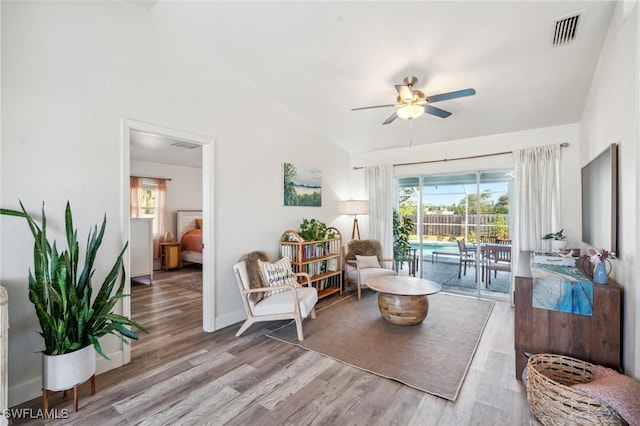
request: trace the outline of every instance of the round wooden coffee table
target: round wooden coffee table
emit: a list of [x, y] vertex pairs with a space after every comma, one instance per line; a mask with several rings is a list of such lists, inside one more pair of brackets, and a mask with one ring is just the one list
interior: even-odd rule
[[437, 293], [442, 289], [441, 285], [428, 280], [406, 276], [385, 276], [368, 279], [366, 283], [367, 287], [378, 292], [378, 305], [383, 318], [394, 324], [403, 325], [411, 325], [420, 323], [427, 317], [429, 306], [428, 295]]

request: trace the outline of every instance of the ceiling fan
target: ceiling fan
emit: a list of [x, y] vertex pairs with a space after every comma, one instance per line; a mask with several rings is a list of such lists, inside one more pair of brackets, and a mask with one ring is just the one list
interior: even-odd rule
[[389, 104], [365, 107], [353, 108], [352, 111], [377, 108], [392, 107], [397, 107], [396, 111], [381, 124], [385, 125], [391, 123], [398, 117], [409, 120], [416, 118], [426, 112], [427, 113], [444, 119], [452, 114], [449, 112], [431, 105], [433, 103], [462, 97], [476, 95], [475, 89], [471, 88], [429, 96], [425, 96], [424, 92], [412, 88], [418, 81], [417, 77], [413, 76], [404, 78], [402, 85], [394, 85], [398, 93], [395, 104]]

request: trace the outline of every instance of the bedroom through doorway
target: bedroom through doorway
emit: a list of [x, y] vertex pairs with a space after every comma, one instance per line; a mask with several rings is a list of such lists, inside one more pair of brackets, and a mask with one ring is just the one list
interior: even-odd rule
[[130, 135], [130, 174], [131, 202], [130, 206], [132, 225], [134, 221], [150, 221], [153, 259], [151, 273], [143, 275], [148, 269], [138, 270], [138, 263], [136, 259], [148, 254], [146, 249], [143, 254], [135, 251], [140, 245], [136, 238], [147, 240], [149, 235], [131, 232], [131, 253], [132, 259], [130, 273], [133, 285], [147, 285], [163, 283], [170, 287], [162, 286], [166, 292], [174, 288], [195, 292], [194, 296], [201, 302], [202, 294], [202, 249], [203, 245], [202, 236], [203, 221], [202, 200], [202, 145], [161, 135], [131, 130]]
[[[207, 230], [207, 224], [213, 223], [213, 139], [123, 119], [123, 170], [123, 214], [124, 233], [131, 246], [129, 259], [125, 259], [125, 265], [129, 265], [128, 288], [124, 292], [149, 303], [166, 303], [174, 312], [182, 309], [202, 311], [202, 330], [214, 331], [213, 292], [213, 249], [212, 226]], [[140, 276], [136, 270], [140, 255], [135, 250], [136, 243], [135, 238], [141, 238], [145, 245], [151, 240], [152, 265], [150, 273]], [[178, 315], [173, 321], [169, 316], [161, 321], [143, 325], [150, 327], [150, 334], [161, 335], [171, 331], [162, 329], [180, 320]], [[135, 222], [149, 220], [151, 237], [145, 234], [141, 237], [135, 229]], [[123, 301], [123, 314], [134, 319], [141, 313], [131, 311], [131, 299], [126, 297]], [[188, 300], [188, 306], [172, 306], [171, 301], [178, 293], [181, 300]], [[131, 350], [129, 344], [124, 349], [124, 363], [131, 360]], [[140, 300], [136, 300], [135, 306], [140, 306]], [[146, 253], [143, 261], [149, 262]]]

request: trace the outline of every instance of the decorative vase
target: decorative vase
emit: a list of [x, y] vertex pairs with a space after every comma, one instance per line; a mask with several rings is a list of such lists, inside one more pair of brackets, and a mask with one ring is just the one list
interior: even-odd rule
[[564, 240], [552, 240], [551, 243], [551, 247], [552, 251], [557, 252], [561, 250], [566, 248], [568, 245], [568, 241]]
[[70, 389], [77, 385], [85, 382], [95, 374], [96, 368], [96, 353], [93, 345], [90, 345], [76, 351], [60, 355], [43, 355], [43, 388], [52, 391], [58, 391]]
[[595, 266], [593, 274], [593, 280], [595, 283], [602, 284], [607, 284], [608, 280], [608, 274], [605, 265], [603, 261], [599, 261]]

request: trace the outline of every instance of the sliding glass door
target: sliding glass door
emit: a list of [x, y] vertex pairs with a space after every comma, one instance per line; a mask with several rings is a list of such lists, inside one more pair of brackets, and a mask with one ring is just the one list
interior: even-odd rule
[[[397, 210], [400, 218], [409, 217], [414, 225], [410, 239], [411, 249], [407, 257], [416, 257], [417, 270], [416, 275], [439, 283], [448, 291], [479, 295], [483, 294], [497, 296], [508, 295], [511, 287], [510, 255], [506, 254], [511, 242], [509, 231], [510, 215], [509, 205], [513, 179], [511, 171], [493, 171], [450, 175], [428, 175], [401, 177], [397, 178]], [[400, 274], [412, 273], [408, 267], [401, 265]], [[500, 253], [498, 259], [489, 260], [495, 251]], [[489, 269], [492, 275], [488, 277]]]

